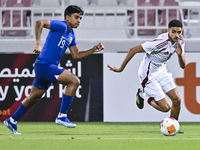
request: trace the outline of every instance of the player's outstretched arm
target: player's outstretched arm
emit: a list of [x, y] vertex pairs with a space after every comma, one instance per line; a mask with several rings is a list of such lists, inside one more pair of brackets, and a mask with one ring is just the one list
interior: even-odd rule
[[44, 28], [48, 28], [49, 30], [50, 26], [50, 20], [38, 20], [37, 22], [36, 20], [35, 30], [35, 34], [36, 42], [34, 46], [33, 52], [38, 53], [38, 54], [41, 53], [41, 49], [42, 49], [40, 45], [41, 35], [43, 27]]
[[122, 72], [126, 66], [127, 64], [135, 54], [140, 52], [144, 52], [144, 50], [141, 45], [134, 47], [130, 49], [124, 60], [121, 65], [120, 68], [114, 67], [110, 66], [112, 65], [107, 65], [110, 70], [116, 72]]
[[92, 54], [95, 52], [98, 52], [104, 49], [104, 47], [102, 43], [100, 43], [96, 45], [92, 48], [88, 50], [84, 51], [79, 51], [79, 49], [77, 45], [75, 46], [69, 47], [70, 51], [72, 55], [73, 59], [78, 60], [79, 60]]
[[186, 65], [185, 58], [185, 53], [182, 52], [182, 48], [179, 42], [178, 45], [175, 50], [176, 50], [177, 56], [178, 54], [179, 64], [182, 69], [184, 69]]

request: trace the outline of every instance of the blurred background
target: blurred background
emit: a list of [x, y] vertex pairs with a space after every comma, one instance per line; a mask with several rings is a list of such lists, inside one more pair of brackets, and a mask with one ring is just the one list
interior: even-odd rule
[[[49, 19], [64, 20], [64, 9], [69, 5], [77, 5], [82, 7], [85, 13], [82, 20], [81, 24], [75, 32], [79, 46], [82, 49], [88, 48], [88, 43], [95, 44], [100, 41], [102, 41], [107, 49], [102, 52], [126, 52], [129, 48], [139, 44], [149, 39], [152, 39], [156, 37], [161, 33], [166, 32], [168, 22], [173, 19], [178, 19], [182, 21], [184, 25], [184, 37], [187, 42], [186, 51], [191, 51], [193, 52], [198, 51], [197, 46], [199, 47], [200, 21], [200, 0], [50, 0], [0, 0], [0, 16], [2, 21], [0, 23], [0, 41], [1, 45], [0, 52], [13, 52], [32, 53], [32, 50], [34, 42], [34, 28], [36, 20], [45, 19]], [[42, 43], [44, 43], [48, 30], [44, 29], [42, 33]], [[11, 40], [14, 44], [8, 44]], [[23, 43], [23, 49], [21, 46]]]
[[[178, 19], [183, 23], [184, 29], [185, 46], [187, 69], [183, 70], [179, 69], [176, 57], [173, 57], [171, 62], [169, 62], [169, 69], [172, 68], [172, 72], [182, 99], [182, 116], [179, 121], [190, 122], [200, 122], [200, 96], [197, 91], [199, 90], [200, 82], [198, 77], [200, 72], [199, 50], [200, 46], [200, 0], [0, 0], [0, 102], [0, 122], [14, 113], [23, 98], [29, 94], [32, 81], [34, 77], [33, 65], [37, 55], [32, 52], [35, 41], [34, 29], [36, 20], [64, 20], [64, 10], [69, 5], [77, 5], [83, 8], [84, 14], [80, 26], [75, 31], [77, 42], [80, 50], [87, 50], [97, 43], [102, 42], [105, 47], [103, 51], [77, 62], [72, 60], [68, 49], [62, 60], [61, 64], [79, 77], [82, 81], [68, 115], [71, 121], [103, 121], [110, 122], [159, 121], [164, 118], [167, 114], [159, 113], [151, 108], [147, 109], [141, 114], [135, 105], [135, 91], [140, 85], [137, 75], [137, 70], [143, 55], [139, 54], [138, 58], [133, 60], [124, 72], [120, 74], [111, 73], [107, 68], [107, 62], [111, 65], [120, 65], [129, 49], [146, 41], [151, 41], [160, 34], [165, 32], [168, 27], [168, 22], [174, 19]], [[55, 85], [47, 92], [42, 101], [35, 105], [26, 117], [21, 118], [24, 121], [53, 121], [59, 109], [61, 99], [62, 87]], [[49, 30], [43, 28], [41, 39], [41, 46], [43, 45]], [[189, 79], [197, 79], [192, 82], [185, 79], [186, 74]], [[151, 118], [146, 114], [154, 114]], [[188, 101], [193, 98], [192, 102]]]

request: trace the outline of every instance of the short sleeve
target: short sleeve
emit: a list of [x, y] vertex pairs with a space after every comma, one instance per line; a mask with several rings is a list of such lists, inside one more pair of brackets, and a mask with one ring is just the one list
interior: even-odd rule
[[141, 45], [145, 51], [146, 53], [151, 54], [151, 52], [155, 50], [155, 47], [156, 43], [154, 41], [150, 42], [146, 41], [148, 42], [146, 42], [142, 44]]
[[74, 34], [74, 38], [71, 44], [70, 43], [70, 48], [72, 46], [76, 46], [77, 45], [75, 36]]
[[55, 20], [51, 20], [50, 23], [50, 28], [51, 30], [60, 31], [64, 31], [66, 29], [66, 25], [61, 21]]

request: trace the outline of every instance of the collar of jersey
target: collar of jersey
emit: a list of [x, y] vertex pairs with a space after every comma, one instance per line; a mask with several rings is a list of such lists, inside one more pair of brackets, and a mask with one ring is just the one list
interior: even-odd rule
[[63, 21], [66, 23], [67, 29], [65, 31], [66, 34], [70, 34], [68, 33], [73, 32], [73, 28], [71, 31], [69, 28], [66, 22], [67, 21]]

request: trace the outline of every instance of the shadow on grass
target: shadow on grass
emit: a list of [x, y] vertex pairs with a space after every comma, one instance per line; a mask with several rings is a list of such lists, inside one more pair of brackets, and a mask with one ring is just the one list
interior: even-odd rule
[[28, 134], [39, 134], [54, 135], [79, 135], [79, 136], [81, 135], [86, 136], [97, 135], [101, 136], [102, 135], [121, 135], [134, 134], [132, 135], [137, 134], [137, 135], [140, 134], [160, 134], [160, 131], [135, 131], [129, 132], [127, 133], [125, 132], [121, 133], [123, 132], [118, 133], [120, 132], [115, 133], [111, 132], [113, 133], [107, 133], [103, 132], [99, 133], [92, 132], [94, 133], [76, 133], [78, 132], [72, 133], [72, 131], [70, 131], [70, 134], [67, 130], [66, 132], [64, 131], [52, 131], [48, 130], [50, 131], [35, 131], [25, 132]]

